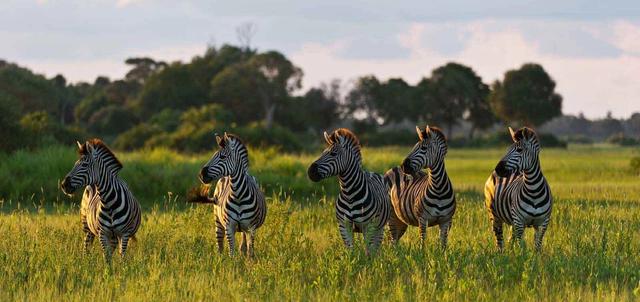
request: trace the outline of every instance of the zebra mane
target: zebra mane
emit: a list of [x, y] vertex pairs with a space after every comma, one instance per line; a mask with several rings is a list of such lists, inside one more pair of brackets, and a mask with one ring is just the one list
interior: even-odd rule
[[[446, 143], [447, 141], [447, 139], [445, 135], [442, 130], [438, 127], [433, 126], [429, 126], [430, 132], [432, 136], [436, 137], [442, 141]], [[427, 136], [426, 129], [425, 130], [421, 130], [423, 137], [425, 137]]]
[[[242, 160], [246, 161], [246, 168], [248, 169], [249, 165], [248, 150], [242, 139], [238, 136], [234, 134], [228, 133], [226, 133], [227, 138], [229, 139], [233, 139], [238, 143], [239, 147], [238, 151], [245, 151], [243, 152]], [[225, 147], [227, 142], [227, 141], [223, 139], [223, 140], [220, 141], [219, 145], [221, 149]]]
[[533, 139], [537, 141], [537, 136], [536, 132], [532, 129], [527, 127], [522, 127], [516, 131], [513, 137], [514, 141], [519, 141], [523, 139]]
[[340, 128], [336, 130], [329, 136], [330, 143], [332, 144], [336, 144], [334, 143], [338, 142], [338, 137], [342, 137], [353, 144], [354, 148], [355, 146], [358, 151], [360, 151], [360, 146], [361, 148], [360, 142], [356, 135], [348, 129], [346, 128]]
[[113, 152], [106, 146], [103, 141], [97, 138], [94, 138], [89, 140], [79, 148], [78, 152], [80, 156], [88, 155], [90, 153], [87, 149], [87, 145], [92, 145], [96, 150], [100, 150], [104, 151], [103, 154], [106, 154], [112, 161], [116, 166], [117, 171], [123, 167], [121, 162], [117, 158]]

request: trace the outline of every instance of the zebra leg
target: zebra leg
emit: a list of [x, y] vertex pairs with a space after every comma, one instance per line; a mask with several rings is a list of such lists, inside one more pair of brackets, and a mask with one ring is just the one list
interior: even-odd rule
[[442, 223], [439, 225], [440, 229], [440, 239], [442, 248], [445, 249], [447, 248], [448, 240], [448, 234], [452, 224], [452, 220], [449, 220], [449, 221]]
[[496, 244], [499, 251], [502, 251], [504, 246], [503, 239], [503, 222], [498, 220], [492, 220], [492, 226], [493, 230], [496, 240]]
[[235, 240], [236, 224], [232, 222], [231, 222], [227, 225], [226, 230], [226, 235], [229, 246], [229, 254], [230, 256], [234, 256], [235, 252]]
[[100, 237], [100, 242], [103, 250], [104, 258], [106, 262], [110, 267], [111, 265], [112, 254], [113, 250], [111, 240], [106, 234], [101, 232], [99, 235]]
[[94, 240], [95, 236], [94, 234], [89, 231], [85, 234], [83, 253], [86, 255], [89, 254], [89, 249]]
[[535, 250], [538, 252], [540, 252], [542, 248], [542, 242], [547, 228], [547, 224], [546, 223], [540, 226], [535, 226], [535, 236], [534, 234]]
[[255, 256], [254, 251], [254, 242], [256, 235], [256, 230], [254, 229], [250, 229], [249, 232], [247, 242], [248, 256], [252, 258]]
[[521, 247], [524, 247], [522, 239], [524, 231], [524, 223], [518, 219], [514, 219], [512, 230], [512, 234], [511, 245], [520, 244]]
[[128, 234], [124, 234], [121, 239], [120, 244], [120, 248], [119, 252], [122, 258], [124, 259], [126, 254], [126, 249], [127, 251], [128, 244], [130, 237]]
[[369, 233], [369, 241], [367, 245], [368, 247], [368, 251], [371, 253], [376, 252], [379, 248], [381, 244], [382, 240], [384, 236], [384, 225], [382, 226], [377, 226], [376, 229], [372, 230]]
[[218, 218], [216, 218], [216, 240], [218, 248], [219, 253], [223, 254], [224, 249], [224, 245], [225, 229], [221, 222], [220, 222]]
[[342, 220], [339, 224], [339, 231], [346, 247], [350, 249], [353, 247], [353, 238], [352, 229], [348, 229], [353, 227], [349, 224], [348, 224], [346, 220]]
[[421, 219], [420, 218], [418, 228], [419, 226], [419, 232], [421, 243], [423, 247], [426, 245], [427, 233], [427, 222], [423, 219]]
[[389, 231], [391, 239], [394, 244], [398, 244], [401, 237], [403, 236], [407, 229], [408, 225], [407, 225], [398, 218], [397, 217], [394, 212], [391, 216], [388, 223], [389, 227]]
[[240, 249], [242, 255], [247, 256], [247, 237], [246, 232], [242, 232], [242, 236], [241, 240]]

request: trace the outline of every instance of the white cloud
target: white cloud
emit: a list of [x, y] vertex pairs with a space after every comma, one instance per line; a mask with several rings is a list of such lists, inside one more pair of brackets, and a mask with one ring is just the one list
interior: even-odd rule
[[41, 73], [48, 77], [52, 77], [61, 71], [67, 80], [71, 82], [88, 81], [90, 82], [98, 76], [107, 76], [112, 79], [123, 78], [128, 69], [124, 62], [129, 57], [143, 56], [167, 62], [182, 61], [188, 61], [196, 55], [202, 55], [206, 49], [203, 45], [185, 45], [185, 46], [150, 49], [137, 49], [133, 50], [125, 57], [114, 57], [102, 59], [84, 59], [54, 60], [40, 59], [34, 60], [24, 59], [17, 63], [28, 67], [36, 73]]
[[116, 5], [116, 6], [120, 8], [128, 6], [132, 4], [143, 2], [145, 0], [117, 0]]
[[429, 31], [430, 24], [413, 24], [403, 33], [399, 34], [398, 39], [400, 44], [411, 49], [411, 56], [407, 58], [391, 59], [360, 59], [340, 58], [336, 50], [345, 46], [337, 43], [327, 45], [315, 44], [306, 44], [298, 51], [291, 54], [293, 61], [305, 70], [305, 85], [309, 87], [334, 78], [353, 79], [359, 76], [372, 73], [381, 78], [402, 77], [414, 83], [433, 69], [450, 61], [455, 61], [471, 66], [488, 83], [502, 77], [505, 71], [516, 68], [527, 62], [541, 63], [557, 82], [557, 91], [564, 96], [564, 113], [574, 113], [583, 112], [590, 117], [603, 117], [607, 110], [612, 110], [615, 116], [626, 117], [632, 112], [640, 110], [640, 56], [634, 55], [639, 39], [634, 37], [638, 33], [626, 23], [615, 26], [620, 48], [629, 54], [605, 58], [566, 57], [542, 52], [535, 41], [527, 40], [521, 32], [508, 26], [496, 30], [496, 21], [477, 21], [464, 24], [464, 30], [469, 34], [462, 51], [454, 55], [447, 56], [428, 48], [422, 40], [423, 33]]
[[640, 26], [634, 25], [633, 23], [626, 21], [617, 21], [613, 26], [613, 42], [617, 47], [626, 52], [636, 55], [640, 55]]

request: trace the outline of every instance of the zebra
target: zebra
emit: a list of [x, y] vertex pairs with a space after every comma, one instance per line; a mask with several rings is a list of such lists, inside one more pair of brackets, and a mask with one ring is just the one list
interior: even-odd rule
[[86, 255], [95, 237], [99, 237], [106, 263], [110, 265], [113, 251], [120, 243], [120, 254], [124, 259], [129, 240], [134, 237], [141, 223], [141, 210], [138, 202], [123, 180], [117, 175], [123, 166], [110, 149], [99, 139], [92, 139], [82, 144], [77, 141], [79, 157], [72, 169], [65, 177], [61, 184], [62, 191], [67, 195], [71, 195], [79, 188], [85, 187], [80, 210], [82, 224], [85, 235], [84, 250]]
[[384, 228], [392, 212], [388, 191], [380, 174], [365, 171], [361, 166], [361, 153], [359, 140], [349, 129], [341, 128], [336, 130], [330, 135], [324, 132], [324, 137], [328, 146], [317, 160], [308, 167], [308, 176], [311, 181], [316, 182], [328, 177], [337, 175], [339, 180], [340, 192], [335, 204], [336, 215], [339, 231], [346, 247], [350, 249], [353, 247], [353, 232], [363, 233], [366, 246], [366, 253], [369, 254], [378, 248], [384, 235]]
[[536, 252], [542, 249], [542, 241], [550, 220], [553, 200], [549, 186], [541, 171], [539, 159], [540, 145], [537, 135], [532, 129], [524, 127], [515, 132], [509, 127], [510, 132], [513, 142], [506, 154], [499, 162], [485, 184], [485, 202], [496, 239], [496, 243], [499, 250], [503, 250], [503, 222], [513, 226], [512, 243], [522, 243], [523, 232], [525, 227], [534, 227], [535, 231], [534, 239]]
[[235, 252], [235, 232], [242, 232], [241, 252], [245, 255], [254, 257], [254, 243], [257, 229], [264, 223], [267, 212], [267, 207], [264, 194], [260, 189], [256, 179], [250, 175], [248, 170], [249, 166], [248, 150], [238, 136], [226, 133], [222, 136], [216, 135], [216, 139], [219, 149], [204, 166], [200, 171], [199, 178], [203, 184], [209, 184], [218, 179], [213, 198], [204, 200], [195, 200], [195, 202], [213, 203], [215, 207], [216, 239], [219, 252], [223, 254], [225, 235], [229, 245], [229, 255], [233, 256]]
[[[395, 212], [389, 222], [390, 233], [393, 241], [397, 243], [404, 233], [409, 225], [418, 226], [421, 240], [424, 244], [426, 237], [426, 227], [438, 225], [440, 229], [440, 239], [443, 249], [447, 246], [448, 235], [456, 208], [456, 200], [453, 188], [445, 168], [444, 159], [447, 153], [447, 144], [445, 135], [436, 127], [427, 126], [423, 132], [417, 125], [416, 130], [419, 140], [400, 167], [394, 167], [385, 173], [385, 182], [389, 188], [389, 192]], [[424, 168], [428, 169], [425, 173]]]

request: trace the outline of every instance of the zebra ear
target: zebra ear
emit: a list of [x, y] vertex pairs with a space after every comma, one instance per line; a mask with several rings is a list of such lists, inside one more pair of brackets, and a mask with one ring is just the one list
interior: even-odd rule
[[420, 140], [423, 140], [423, 134], [421, 129], [417, 126], [414, 128], [416, 129], [416, 133], [417, 133]]
[[88, 154], [90, 154], [94, 155], [94, 153], [95, 149], [93, 145], [87, 142], [86, 144], [85, 142], [85, 150], [87, 150]]
[[79, 150], [82, 150], [82, 144], [78, 141], [76, 141], [77, 145]]
[[326, 131], [324, 131], [324, 138], [327, 144], [331, 144], [331, 140], [330, 137]]
[[430, 135], [431, 131], [430, 126], [428, 125], [426, 125], [425, 129], [425, 133], [428, 135]]
[[513, 141], [516, 142], [517, 142], [516, 138], [515, 137], [516, 133], [514, 131], [511, 127], [508, 127], [509, 131]]
[[221, 148], [222, 146], [222, 144], [223, 140], [221, 136], [220, 136], [216, 133], [215, 132], [216, 142]]

